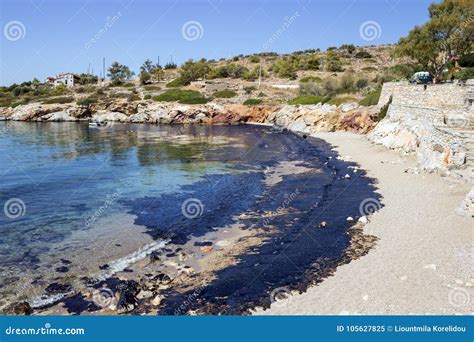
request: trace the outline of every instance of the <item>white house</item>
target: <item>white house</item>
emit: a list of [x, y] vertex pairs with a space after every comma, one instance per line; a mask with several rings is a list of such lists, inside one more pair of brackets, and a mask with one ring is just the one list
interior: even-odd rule
[[54, 77], [49, 77], [47, 78], [49, 83], [53, 84], [55, 86], [59, 86], [57, 85], [63, 84], [68, 87], [73, 87], [75, 83], [79, 78], [78, 76], [72, 73], [64, 73], [58, 75]]

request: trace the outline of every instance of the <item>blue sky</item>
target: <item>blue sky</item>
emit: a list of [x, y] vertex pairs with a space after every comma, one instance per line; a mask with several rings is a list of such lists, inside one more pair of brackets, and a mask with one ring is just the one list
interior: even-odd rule
[[[432, 0], [255, 0], [165, 0], [161, 1], [141, 0], [0, 0], [0, 22], [1, 26], [0, 49], [1, 58], [0, 85], [31, 80], [34, 76], [41, 80], [48, 76], [63, 72], [86, 72], [90, 63], [96, 75], [100, 72], [104, 56], [108, 66], [113, 60], [127, 65], [136, 72], [147, 57], [156, 61], [159, 55], [162, 65], [172, 58], [178, 64], [190, 58], [216, 58], [266, 51], [282, 53], [312, 48], [322, 49], [347, 43], [362, 45], [394, 43], [414, 26], [424, 23], [428, 18], [427, 9]], [[367, 31], [360, 30], [367, 25]]]

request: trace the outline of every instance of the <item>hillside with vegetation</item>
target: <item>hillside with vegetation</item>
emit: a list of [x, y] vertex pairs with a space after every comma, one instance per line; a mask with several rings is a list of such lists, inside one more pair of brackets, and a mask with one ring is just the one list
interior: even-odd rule
[[15, 107], [32, 103], [53, 104], [76, 104], [86, 111], [93, 111], [97, 108], [107, 108], [108, 104], [118, 100], [134, 103], [175, 102], [182, 104], [204, 104], [210, 102], [224, 105], [228, 104], [280, 106], [285, 104], [296, 105], [311, 105], [321, 103], [336, 105], [349, 102], [355, 102], [363, 106], [377, 105], [382, 83], [391, 81], [408, 80], [416, 71], [429, 71], [436, 82], [459, 80], [463, 81], [474, 77], [474, 70], [472, 4], [470, 0], [455, 1], [446, 0], [442, 3], [430, 5], [429, 11], [431, 20], [422, 26], [416, 27], [396, 45], [358, 46], [347, 44], [325, 50], [311, 49], [285, 54], [279, 54], [270, 52], [240, 55], [228, 59], [212, 60], [189, 60], [179, 66], [173, 63], [160, 66], [147, 59], [136, 73], [116, 61], [109, 67], [107, 80], [99, 80], [97, 76], [86, 74], [79, 75], [79, 80], [74, 87], [55, 86], [35, 80], [0, 88], [0, 107]]

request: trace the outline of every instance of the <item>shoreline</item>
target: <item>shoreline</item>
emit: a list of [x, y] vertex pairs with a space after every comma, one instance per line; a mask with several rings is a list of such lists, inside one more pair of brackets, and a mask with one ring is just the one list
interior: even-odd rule
[[[384, 209], [369, 217], [369, 224], [353, 226], [360, 237], [369, 237], [369, 248], [358, 252], [349, 261], [336, 264], [334, 269], [316, 282], [316, 286], [310, 282], [297, 287], [303, 294], [294, 295], [294, 289], [285, 288], [283, 297], [270, 295], [271, 308], [265, 311], [259, 308], [250, 309], [250, 313], [275, 315], [330, 314], [472, 314], [467, 305], [452, 304], [453, 298], [458, 293], [472, 297], [474, 279], [468, 277], [469, 267], [461, 268], [453, 252], [464, 253], [465, 261], [469, 259], [468, 242], [473, 240], [468, 231], [470, 218], [456, 216], [454, 212], [469, 189], [469, 184], [462, 184], [456, 188], [437, 174], [412, 173], [416, 164], [413, 156], [400, 157], [397, 152], [371, 143], [362, 135], [344, 132], [312, 134], [312, 136], [326, 141], [341, 158], [356, 163], [363, 170], [367, 172], [367, 176], [376, 180], [377, 191], [381, 196]], [[442, 262], [443, 254], [450, 241], [439, 241], [449, 237], [456, 246], [449, 249], [447, 262]], [[430, 239], [430, 229], [420, 224], [419, 219], [424, 219], [433, 225], [436, 239]], [[189, 281], [189, 265], [183, 265], [172, 265], [187, 274], [183, 277]], [[419, 296], [416, 291], [425, 291], [436, 299]], [[449, 231], [457, 228], [448, 226], [452, 220], [460, 229], [459, 233]], [[248, 122], [250, 126], [272, 126], [267, 124]], [[420, 208], [420, 214], [411, 216], [407, 212], [414, 213], [413, 208]], [[179, 259], [182, 253], [175, 245], [174, 252]], [[194, 292], [202, 290], [202, 286], [196, 284]], [[257, 240], [251, 243], [261, 243], [261, 238], [249, 236]], [[164, 282], [160, 286], [165, 290], [170, 287]], [[425, 190], [430, 184], [433, 188], [430, 193]], [[417, 297], [417, 304], [407, 305]], [[416, 249], [421, 245], [425, 252]], [[385, 281], [391, 281], [385, 289]], [[107, 314], [118, 314], [105, 310]], [[158, 301], [157, 297], [149, 299]], [[410, 240], [404, 240], [407, 235]]]
[[372, 234], [379, 238], [375, 247], [364, 257], [339, 267], [333, 277], [327, 278], [320, 285], [311, 287], [304, 294], [293, 294], [281, 303], [275, 302], [269, 310], [256, 309], [255, 315], [385, 315], [430, 314], [435, 315], [458, 314], [469, 315], [473, 313], [471, 300], [474, 296], [474, 284], [470, 264], [472, 256], [472, 218], [459, 216], [454, 213], [471, 187], [470, 183], [456, 183], [437, 174], [413, 172], [416, 166], [415, 157], [410, 155], [401, 157], [397, 152], [369, 142], [364, 136], [341, 132], [331, 133], [318, 133], [314, 135], [333, 145], [342, 156], [351, 156], [350, 160], [359, 164], [370, 176], [378, 179], [377, 188], [383, 199], [384, 207], [370, 217], [369, 222], [364, 228], [364, 234]]

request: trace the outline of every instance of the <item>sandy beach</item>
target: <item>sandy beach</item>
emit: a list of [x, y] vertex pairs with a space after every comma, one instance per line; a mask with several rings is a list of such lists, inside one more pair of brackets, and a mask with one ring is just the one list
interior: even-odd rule
[[372, 144], [362, 135], [338, 132], [334, 133], [316, 133], [316, 137], [323, 139], [334, 146], [341, 156], [348, 156], [366, 170], [368, 175], [377, 179], [378, 192], [382, 195], [383, 208], [371, 217], [369, 223], [365, 225], [364, 232], [379, 237], [377, 244], [367, 255], [337, 268], [335, 274], [316, 286], [312, 286], [304, 294], [293, 293], [290, 297], [274, 302], [269, 310], [257, 309], [256, 314], [263, 315], [329, 315], [333, 314], [356, 315], [394, 315], [427, 314], [436, 315], [473, 314], [474, 282], [472, 271], [473, 223], [472, 218], [457, 216], [455, 212], [470, 188], [470, 184], [458, 183], [435, 174], [413, 172], [416, 164], [413, 156], [402, 156], [397, 152]]

